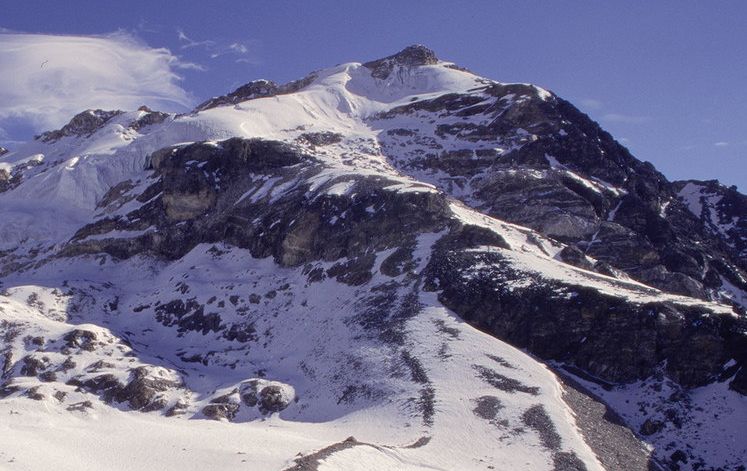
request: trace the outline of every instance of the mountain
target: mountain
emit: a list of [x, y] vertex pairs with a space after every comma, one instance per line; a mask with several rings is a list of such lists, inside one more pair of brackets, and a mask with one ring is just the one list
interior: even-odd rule
[[747, 335], [743, 195], [712, 182], [670, 182], [650, 164], [638, 160], [572, 104], [537, 86], [495, 82], [439, 59], [425, 46], [413, 46], [385, 59], [326, 68], [283, 86], [261, 79], [199, 105], [191, 114], [173, 115], [142, 108], [136, 111], [84, 110], [67, 125], [0, 155], [0, 330], [2, 361], [0, 456], [17, 468], [194, 469], [342, 470], [357, 469], [507, 469], [546, 470], [742, 469], [747, 447], [738, 435], [747, 419]]

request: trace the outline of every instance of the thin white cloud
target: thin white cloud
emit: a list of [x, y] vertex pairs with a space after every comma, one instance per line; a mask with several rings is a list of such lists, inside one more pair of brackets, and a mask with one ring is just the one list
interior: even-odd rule
[[604, 104], [600, 101], [595, 99], [589, 98], [587, 98], [585, 99], [580, 100], [580, 104], [585, 108], [592, 110], [598, 110], [602, 108]]
[[721, 141], [714, 143], [714, 146], [719, 147], [725, 147], [729, 146], [729, 142]]
[[196, 48], [194, 47], [210, 49], [216, 45], [215, 41], [209, 40], [200, 41], [196, 41], [187, 36], [182, 30], [177, 30], [178, 40], [183, 43], [181, 46], [182, 49]]
[[629, 115], [617, 113], [607, 113], [602, 116], [601, 120], [609, 122], [621, 123], [632, 124], [639, 124], [646, 123], [651, 121], [651, 117], [647, 116], [641, 116]]
[[[235, 62], [240, 63], [259, 64], [258, 58], [253, 57], [256, 47], [256, 41], [242, 42], [237, 41], [229, 43], [225, 40], [221, 39], [211, 39], [200, 41], [196, 40], [189, 36], [181, 29], [177, 29], [177, 38], [181, 44], [180, 48], [184, 50], [189, 49], [193, 49], [202, 50], [211, 59], [216, 59], [227, 56], [240, 56]], [[200, 65], [200, 70], [206, 70]]]
[[77, 36], [30, 34], [0, 34], [0, 127], [9, 120], [30, 124], [37, 131], [59, 127], [80, 111], [91, 108], [114, 109], [134, 109], [141, 105], [146, 105], [154, 109], [173, 111], [188, 109], [193, 103], [193, 99], [179, 84], [180, 78], [174, 70], [181, 68], [192, 68], [198, 65], [182, 62], [168, 50], [152, 48], [121, 32], [105, 36]]
[[248, 48], [243, 44], [239, 43], [231, 43], [233, 44], [229, 45], [229, 49], [239, 54], [245, 54], [248, 52]]

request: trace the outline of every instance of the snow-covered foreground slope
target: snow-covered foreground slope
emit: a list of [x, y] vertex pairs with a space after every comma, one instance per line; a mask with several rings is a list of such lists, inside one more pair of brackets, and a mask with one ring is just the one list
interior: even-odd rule
[[[189, 115], [174, 116], [143, 109], [133, 112], [84, 111], [61, 130], [51, 132], [0, 157], [0, 415], [0, 464], [15, 469], [141, 469], [439, 469], [572, 470], [656, 468], [658, 461], [680, 469], [735, 468], [747, 451], [737, 438], [745, 415], [747, 327], [739, 309], [712, 301], [745, 299], [741, 265], [721, 243], [708, 238], [658, 174], [619, 149], [554, 95], [534, 86], [493, 82], [439, 61], [423, 47], [413, 47], [382, 61], [338, 65], [282, 87], [261, 80], [209, 101]], [[617, 411], [634, 432], [611, 419]]]
[[[19, 375], [11, 387], [31, 388], [39, 403], [20, 397], [3, 401], [9, 415], [3, 452], [22, 469], [37, 469], [44, 460], [64, 455], [64, 448], [93, 441], [90, 451], [63, 469], [95, 464], [114, 469], [137, 469], [150, 457], [145, 448], [142, 462], [130, 460], [130, 454], [153, 441], [176, 456], [158, 469], [198, 469], [205, 464], [235, 466], [243, 459], [261, 469], [285, 469], [300, 452], [305, 454], [354, 436], [362, 449], [333, 455], [318, 469], [369, 469], [352, 467], [362, 455], [367, 463], [393, 469], [487, 469], [498, 464], [508, 469], [551, 469], [554, 462], [580, 460], [590, 469], [601, 469], [575, 424], [572, 412], [562, 399], [560, 385], [552, 373], [528, 355], [469, 326], [439, 305], [434, 295], [420, 294], [418, 312], [411, 313], [395, 334], [403, 337], [399, 342], [382, 342], [354, 307], [370, 296], [365, 288], [351, 288], [330, 279], [308, 286], [300, 269], [280, 269], [270, 260], [255, 260], [245, 251], [198, 246], [188, 256], [148, 277], [145, 259], [121, 263], [77, 260], [74, 269], [66, 263], [53, 263], [31, 276], [54, 272], [56, 279], [42, 282], [57, 289], [26, 286], [9, 287], [0, 301], [4, 329], [13, 359], [37, 349], [16, 363], [16, 368], [29, 367], [31, 358], [40, 360], [39, 371], [55, 372], [55, 377]], [[198, 302], [231, 307], [217, 310], [227, 322], [232, 311], [250, 321], [258, 341], [242, 345], [218, 333], [180, 332], [155, 322], [152, 306], [183, 292]], [[94, 381], [111, 373], [126, 385], [134, 370], [145, 367], [152, 376], [172, 382], [143, 408], [163, 398], [162, 408], [178, 416], [168, 419], [119, 411], [92, 399], [91, 393], [106, 393]], [[277, 414], [268, 414], [232, 392], [256, 378], [269, 384], [292, 385], [287, 405]], [[220, 426], [189, 419], [214, 415], [211, 404], [237, 405], [218, 413], [247, 426], [243, 429], [233, 423]], [[71, 343], [69, 333], [76, 330], [94, 333], [92, 342]], [[46, 442], [53, 442], [46, 459], [33, 453]], [[383, 287], [387, 281], [381, 274], [370, 282]], [[123, 395], [125, 407], [139, 397]], [[6, 287], [17, 283], [13, 276], [5, 281]], [[249, 301], [255, 293], [260, 299], [255, 305]], [[200, 355], [206, 366], [192, 359]], [[104, 285], [89, 280], [108, 279]]]

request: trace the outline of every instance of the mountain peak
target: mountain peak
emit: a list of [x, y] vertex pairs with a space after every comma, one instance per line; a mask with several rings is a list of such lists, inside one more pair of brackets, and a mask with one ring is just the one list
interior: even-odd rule
[[376, 78], [384, 79], [388, 77], [395, 65], [399, 66], [412, 67], [437, 64], [439, 60], [436, 55], [432, 50], [421, 44], [416, 44], [407, 47], [401, 51], [393, 55], [380, 59], [368, 62], [363, 64], [367, 68], [372, 69], [372, 75]]
[[46, 132], [36, 137], [44, 142], [54, 141], [66, 136], [77, 136], [90, 135], [105, 124], [114, 117], [124, 113], [124, 111], [116, 110], [88, 109], [74, 116], [71, 121], [60, 129]]

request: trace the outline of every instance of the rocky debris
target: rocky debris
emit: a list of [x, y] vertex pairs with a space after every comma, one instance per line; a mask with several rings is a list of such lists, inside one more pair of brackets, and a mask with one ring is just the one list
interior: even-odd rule
[[546, 449], [555, 451], [560, 449], [561, 439], [554, 425], [543, 406], [540, 403], [531, 407], [524, 412], [521, 417], [522, 423], [528, 428], [533, 430], [539, 435], [541, 443]]
[[295, 459], [295, 465], [282, 471], [318, 471], [320, 466], [325, 459], [338, 452], [357, 446], [372, 446], [365, 443], [359, 442], [352, 436], [341, 442], [333, 444], [315, 452]]
[[479, 365], [473, 365], [473, 367], [484, 381], [499, 390], [510, 393], [520, 392], [537, 396], [539, 393], [539, 388], [532, 386], [527, 386], [515, 379], [503, 375], [489, 368]]
[[[561, 370], [555, 370], [559, 375], [563, 385], [563, 400], [573, 411], [577, 425], [581, 431], [587, 444], [591, 447], [605, 469], [624, 469], [628, 471], [659, 471], [663, 469], [654, 462], [648, 445], [641, 441], [632, 430], [627, 427], [623, 419], [601, 400]], [[570, 457], [558, 457], [559, 453], [554, 456], [563, 461]]]
[[383, 80], [388, 78], [396, 66], [407, 67], [413, 67], [437, 64], [438, 59], [433, 51], [422, 45], [418, 45], [409, 46], [396, 54], [380, 59], [362, 64], [366, 67], [372, 70], [371, 75], [375, 78]]
[[475, 415], [491, 422], [491, 423], [495, 423], [496, 419], [498, 416], [499, 411], [505, 407], [497, 397], [493, 396], [483, 396], [475, 400], [476, 405], [473, 411]]
[[338, 143], [342, 141], [344, 135], [337, 133], [331, 132], [325, 131], [327, 132], [304, 133], [300, 135], [298, 139], [303, 142], [307, 143], [313, 146], [326, 146]]
[[46, 132], [35, 138], [44, 142], [52, 142], [68, 136], [75, 136], [84, 137], [89, 136], [102, 127], [113, 118], [125, 112], [119, 110], [111, 111], [107, 111], [99, 109], [87, 110], [73, 117], [71, 121], [60, 129]]

